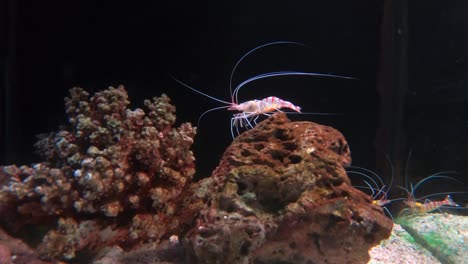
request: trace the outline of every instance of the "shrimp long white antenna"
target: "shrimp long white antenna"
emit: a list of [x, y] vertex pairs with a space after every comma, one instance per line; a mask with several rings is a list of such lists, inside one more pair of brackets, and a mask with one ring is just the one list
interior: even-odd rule
[[387, 153], [384, 153], [389, 165], [390, 165], [391, 173], [391, 179], [389, 183], [387, 188], [387, 192], [390, 191], [391, 188], [393, 184], [395, 176], [394, 173], [394, 167], [392, 161]]
[[444, 172], [439, 172], [431, 175], [421, 180], [414, 185], [413, 187], [412, 183], [410, 187], [411, 192], [411, 196], [412, 194], [414, 197], [414, 193], [421, 185], [429, 180], [434, 179], [447, 179], [456, 181], [461, 183], [461, 181], [460, 181], [455, 178], [448, 176], [442, 175], [445, 174], [451, 174], [458, 173], [455, 171], [442, 171]]
[[[229, 86], [230, 91], [231, 99], [234, 99], [234, 95], [232, 91], [232, 83], [234, 74], [239, 64], [248, 56], [254, 52], [262, 48], [269, 46], [281, 44], [289, 44], [302, 46], [306, 46], [305, 44], [297, 42], [289, 41], [273, 41], [275, 42], [271, 42], [263, 44], [252, 49], [243, 55], [236, 63], [233, 68], [231, 72]], [[237, 99], [235, 102], [237, 103]]]
[[394, 199], [390, 200], [387, 200], [387, 196], [393, 184], [394, 178], [394, 170], [392, 162], [388, 155], [385, 153], [386, 158], [390, 165], [391, 171], [391, 177], [390, 181], [387, 186], [382, 178], [376, 173], [371, 170], [362, 167], [354, 166], [349, 167], [356, 170], [347, 170], [347, 172], [363, 176], [363, 177], [367, 179], [362, 181], [368, 186], [355, 186], [363, 189], [369, 189], [372, 193], [372, 198], [375, 200], [384, 200], [390, 202], [394, 201]]
[[301, 112], [285, 111], [277, 110], [280, 112], [287, 113], [285, 114], [292, 115], [290, 114], [295, 115], [293, 114], [300, 115], [319, 115], [332, 116], [336, 116], [345, 115], [342, 113], [330, 113], [312, 112]]
[[[376, 173], [372, 171], [365, 168], [353, 166], [350, 168], [359, 169], [365, 172], [362, 172], [354, 170], [347, 170], [347, 172], [355, 174], [360, 175], [366, 178], [362, 180], [367, 186], [353, 186], [361, 189], [366, 189], [371, 191], [371, 196], [373, 200], [372, 203], [378, 205], [387, 213], [389, 217], [393, 220], [393, 216], [389, 209], [384, 206], [397, 200], [398, 199], [390, 199], [392, 200], [387, 199], [388, 193], [392, 185], [393, 179], [393, 169], [392, 172], [392, 178], [389, 185], [385, 185], [383, 179]], [[370, 175], [363, 173], [366, 172], [370, 174]], [[373, 179], [377, 178], [378, 180]]]
[[375, 189], [380, 189], [381, 187], [379, 186], [385, 186], [385, 182], [383, 180], [378, 174], [373, 171], [362, 167], [356, 166], [351, 166], [350, 168], [354, 169], [358, 169], [366, 172], [371, 174], [373, 176], [378, 179], [379, 183], [376, 182], [375, 179], [367, 174], [358, 171], [352, 170], [347, 170], [347, 172], [348, 172], [360, 175], [365, 177], [371, 181], [377, 188]]
[[[412, 153], [412, 149], [410, 149], [408, 155], [405, 166], [405, 186], [407, 189], [408, 185], [408, 177], [409, 161], [410, 160]], [[411, 193], [413, 192], [412, 190]]]
[[[180, 84], [191, 90], [204, 96], [211, 99], [219, 102], [225, 104], [231, 105], [231, 102], [225, 101], [209, 95], [198, 90], [190, 86], [179, 80], [171, 75], [170, 76], [171, 78]], [[216, 109], [220, 109], [224, 107], [219, 107], [221, 108], [216, 108]], [[211, 110], [209, 110], [204, 113], [204, 114], [210, 111]], [[227, 106], [223, 108], [227, 108], [229, 106]], [[211, 109], [214, 110], [216, 110], [215, 109]]]
[[460, 194], [464, 194], [468, 193], [467, 191], [452, 191], [448, 192], [443, 192], [435, 193], [427, 195], [420, 197], [418, 198], [421, 200], [428, 200], [426, 199], [432, 197], [436, 196], [445, 195]]
[[209, 109], [204, 112], [199, 116], [197, 124], [197, 127], [200, 127], [200, 122], [203, 116], [208, 113], [216, 110], [229, 108], [231, 106], [229, 105], [227, 106], [222, 106]]
[[381, 188], [373, 178], [372, 180], [372, 177], [364, 173], [356, 171], [349, 171], [349, 170], [346, 172], [359, 175], [364, 177], [368, 179], [369, 180], [361, 180], [368, 186], [354, 186], [354, 187], [362, 189], [366, 189], [371, 191], [371, 197], [374, 199], [376, 199], [378, 195], [375, 195], [376, 189], [380, 194], [380, 190]]
[[200, 129], [200, 122], [203, 116], [208, 113], [216, 110], [229, 108], [232, 104], [231, 103], [217, 98], [204, 93], [190, 86], [179, 80], [171, 75], [170, 76], [171, 78], [180, 84], [193, 91], [202, 95], [206, 97], [224, 104], [228, 104], [226, 106], [222, 106], [209, 109], [202, 113], [199, 117], [197, 123], [197, 127], [199, 131]]
[[238, 93], [241, 88], [247, 84], [254, 81], [258, 80], [272, 77], [285, 76], [290, 76], [297, 75], [306, 76], [323, 77], [327, 77], [345, 79], [355, 79], [355, 78], [337, 75], [307, 72], [291, 71], [280, 71], [276, 72], [270, 72], [254, 76], [244, 81], [238, 85], [237, 85], [232, 94], [233, 101], [234, 103], [238, 103]]
[[406, 192], [412, 199], [416, 199], [417, 198], [415, 194], [416, 191], [421, 185], [429, 180], [436, 179], [446, 179], [451, 180], [462, 183], [462, 182], [455, 178], [449, 176], [443, 175], [442, 174], [449, 174], [458, 173], [454, 171], [445, 171], [443, 172], [439, 172], [426, 177], [418, 182], [414, 185], [412, 184], [411, 183], [409, 187], [396, 186]]

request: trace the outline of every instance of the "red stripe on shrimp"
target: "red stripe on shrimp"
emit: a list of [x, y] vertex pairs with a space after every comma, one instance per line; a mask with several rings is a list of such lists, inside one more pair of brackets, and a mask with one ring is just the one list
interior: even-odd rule
[[417, 209], [418, 205], [421, 209], [419, 211], [420, 213], [424, 213], [433, 211], [440, 208], [441, 207], [446, 205], [455, 206], [460, 206], [452, 200], [449, 194], [444, 200], [438, 201], [433, 201], [425, 202], [424, 204], [416, 203], [414, 204]]

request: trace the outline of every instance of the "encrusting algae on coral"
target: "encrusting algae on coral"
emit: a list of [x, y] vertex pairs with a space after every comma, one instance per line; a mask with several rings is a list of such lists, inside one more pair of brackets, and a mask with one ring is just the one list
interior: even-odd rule
[[[78, 232], [85, 227], [98, 234], [104, 223], [115, 223], [116, 229], [120, 226], [131, 226], [135, 229], [138, 225], [132, 224], [132, 219], [149, 213], [167, 216], [173, 213], [175, 205], [173, 202], [191, 180], [195, 172], [194, 157], [191, 148], [196, 131], [189, 123], [185, 123], [174, 129], [175, 109], [165, 94], [144, 102], [146, 109], [129, 110], [128, 92], [122, 86], [101, 91], [89, 98], [89, 94], [81, 88], [73, 88], [65, 101], [68, 125], [60, 131], [42, 136], [36, 146], [46, 161], [29, 166], [9, 166], [1, 167], [0, 178], [0, 213], [3, 224], [13, 231], [29, 224], [45, 225], [58, 220], [58, 229], [49, 231], [44, 237], [39, 249], [43, 255], [68, 259], [74, 257], [74, 252], [91, 244], [105, 243], [96, 233], [93, 238], [81, 239], [72, 232]], [[92, 225], [82, 219], [94, 219]], [[151, 238], [156, 240], [163, 234], [158, 234]], [[125, 242], [131, 244], [131, 239]]]

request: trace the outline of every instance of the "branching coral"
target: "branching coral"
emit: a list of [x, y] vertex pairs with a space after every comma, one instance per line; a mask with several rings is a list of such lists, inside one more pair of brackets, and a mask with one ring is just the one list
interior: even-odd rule
[[[196, 129], [186, 122], [175, 129], [175, 107], [170, 104], [170, 99], [165, 95], [144, 101], [145, 109], [128, 110], [129, 101], [127, 93], [122, 86], [116, 88], [111, 87], [90, 97], [88, 93], [80, 88], [70, 89], [70, 96], [65, 99], [66, 112], [68, 116], [68, 125], [58, 132], [42, 135], [36, 146], [39, 152], [47, 161], [30, 166], [17, 167], [14, 165], [2, 167], [0, 191], [0, 215], [8, 215], [10, 219], [1, 219], [9, 226], [18, 227], [30, 223], [45, 223], [47, 219], [57, 219], [61, 217], [86, 218], [93, 217], [106, 221], [121, 219], [132, 219], [132, 215], [147, 213], [170, 215], [174, 212], [174, 206], [171, 202], [177, 197], [191, 180], [194, 173], [194, 157], [191, 148]], [[53, 233], [49, 233], [45, 238], [58, 237]], [[68, 252], [61, 257], [73, 256], [73, 252]], [[64, 225], [73, 220], [67, 220]]]

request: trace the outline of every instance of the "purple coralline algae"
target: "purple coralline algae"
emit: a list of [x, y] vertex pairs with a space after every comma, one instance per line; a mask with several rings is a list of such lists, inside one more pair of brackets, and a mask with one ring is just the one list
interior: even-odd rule
[[[50, 231], [45, 235], [38, 249], [44, 256], [70, 259], [75, 256], [75, 251], [94, 244], [107, 244], [102, 238], [106, 236], [108, 240], [129, 236], [131, 234], [119, 234], [118, 226], [130, 226], [133, 239], [126, 240], [127, 245], [143, 239], [137, 235], [147, 226], [141, 224], [140, 216], [150, 213], [159, 218], [167, 217], [174, 213], [176, 204], [174, 202], [190, 182], [195, 171], [194, 158], [191, 148], [196, 131], [189, 123], [184, 123], [175, 129], [175, 107], [170, 104], [170, 99], [165, 95], [144, 101], [146, 109], [129, 110], [128, 92], [121, 86], [117, 88], [111, 87], [89, 98], [89, 94], [81, 88], [73, 88], [65, 101], [68, 125], [58, 132], [42, 135], [36, 146], [46, 161], [29, 166], [18, 166], [13, 165], [1, 167], [0, 178], [0, 209], [1, 221], [8, 229], [15, 231], [28, 224], [49, 224], [51, 220], [58, 223], [58, 228]], [[114, 224], [112, 232], [106, 232], [105, 225]], [[161, 234], [154, 234], [151, 239], [157, 240]], [[83, 238], [83, 231], [89, 237]]]

